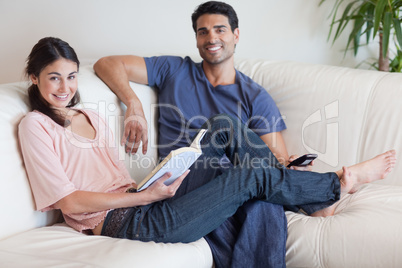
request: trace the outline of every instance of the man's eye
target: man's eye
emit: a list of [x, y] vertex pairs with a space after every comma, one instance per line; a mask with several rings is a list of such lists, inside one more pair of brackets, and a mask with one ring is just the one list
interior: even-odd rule
[[74, 80], [75, 78], [75, 76], [69, 76], [68, 79], [70, 80]]
[[50, 80], [53, 80], [56, 81], [60, 79], [57, 77], [51, 77]]

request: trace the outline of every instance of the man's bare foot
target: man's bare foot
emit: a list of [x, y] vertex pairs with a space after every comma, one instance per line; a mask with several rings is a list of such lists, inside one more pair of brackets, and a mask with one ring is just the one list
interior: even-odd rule
[[315, 212], [310, 215], [310, 216], [315, 217], [325, 217], [334, 215], [335, 209], [338, 203], [339, 202], [337, 202], [330, 206]]
[[[395, 150], [390, 150], [371, 159], [357, 164], [350, 167], [343, 167], [343, 169], [337, 172], [336, 172], [340, 180], [341, 186], [341, 198], [347, 194], [353, 194], [364, 184], [383, 179], [392, 171], [395, 166], [396, 162], [396, 154]], [[311, 216], [318, 217], [324, 217], [333, 215], [338, 202], [337, 202], [331, 206], [318, 211], [311, 214]]]
[[355, 192], [364, 184], [373, 182], [379, 180], [383, 179], [392, 171], [395, 166], [396, 162], [396, 154], [395, 150], [390, 150], [371, 159], [357, 164], [347, 168], [344, 167], [342, 173], [340, 177], [341, 187], [341, 193], [347, 193], [351, 194]]

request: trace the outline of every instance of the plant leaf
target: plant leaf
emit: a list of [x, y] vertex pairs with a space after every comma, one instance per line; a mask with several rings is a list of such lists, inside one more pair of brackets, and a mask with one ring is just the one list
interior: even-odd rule
[[383, 54], [383, 58], [386, 58], [388, 50], [389, 44], [390, 33], [391, 29], [392, 19], [393, 14], [391, 12], [387, 12], [384, 14], [383, 33], [383, 37], [382, 35], [383, 41], [383, 45], [382, 49]]
[[371, 3], [370, 2], [370, 6], [367, 11], [367, 30], [366, 39], [368, 45], [371, 35], [371, 33], [374, 27], [374, 17], [375, 5]]
[[358, 0], [357, 0], [348, 4], [343, 13], [342, 17], [337, 21], [339, 24], [336, 32], [334, 37], [334, 41], [338, 38], [343, 31], [347, 25], [351, 18], [351, 16], [348, 16], [348, 14], [350, 10], [357, 1], [358, 3]]
[[[331, 14], [328, 16], [331, 17], [332, 15], [332, 20], [330, 25], [330, 29], [327, 40], [328, 42], [331, 37], [331, 36], [333, 29], [335, 23], [338, 10], [338, 9], [340, 5], [344, 0], [336, 0], [336, 2], [332, 10], [331, 9]], [[321, 0], [324, 1], [326, 0]]]
[[393, 24], [395, 29], [395, 33], [397, 38], [398, 44], [399, 42], [399, 47], [401, 47], [402, 49], [402, 36], [401, 21], [397, 18], [393, 18]]
[[355, 20], [354, 27], [351, 33], [350, 32], [349, 39], [347, 45], [346, 50], [348, 49], [351, 42], [354, 41], [354, 55], [356, 56], [359, 47], [361, 34], [361, 30], [365, 22], [362, 16], [355, 16]]
[[373, 37], [374, 39], [380, 27], [380, 24], [382, 20], [385, 8], [388, 3], [388, 0], [378, 0], [378, 1], [375, 7], [374, 27]]

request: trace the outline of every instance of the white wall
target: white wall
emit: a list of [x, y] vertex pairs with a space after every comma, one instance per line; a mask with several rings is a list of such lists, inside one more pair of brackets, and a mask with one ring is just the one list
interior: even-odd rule
[[[24, 79], [23, 72], [26, 58], [34, 44], [41, 38], [47, 36], [56, 36], [70, 43], [75, 49], [82, 63], [91, 63], [103, 56], [113, 54], [134, 54], [145, 56], [165, 54], [198, 55], [190, 18], [195, 7], [204, 1], [198, 0], [67, 0], [0, 0], [0, 83], [12, 82]], [[333, 46], [326, 41], [330, 22], [327, 18], [332, 7], [331, 1], [318, 8], [319, 0], [227, 0], [237, 11], [240, 23], [240, 42], [237, 48], [236, 57], [240, 57], [288, 60], [335, 65], [356, 66], [366, 54], [363, 48], [357, 60], [349, 54], [345, 59], [342, 52], [343, 42], [338, 42]]]

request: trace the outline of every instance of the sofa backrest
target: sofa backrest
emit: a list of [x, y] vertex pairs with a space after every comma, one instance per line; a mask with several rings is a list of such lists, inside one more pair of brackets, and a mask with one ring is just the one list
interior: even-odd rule
[[120, 146], [121, 139], [123, 134], [124, 118], [126, 107], [119, 100], [116, 96], [97, 76], [94, 72], [92, 66], [86, 66], [80, 68], [79, 85], [79, 90], [82, 102], [80, 105], [86, 109], [93, 109], [102, 115], [106, 120], [114, 134], [116, 144], [119, 148], [119, 155], [120, 159], [124, 160], [129, 171], [133, 179], [138, 182], [147, 176], [152, 169], [156, 166], [157, 156], [157, 121], [158, 117], [157, 108], [157, 98], [156, 91], [149, 86], [132, 83], [130, 84], [136, 94], [142, 102], [143, 108], [148, 125], [148, 150], [146, 155], [142, 155], [142, 145], [138, 150], [137, 154], [133, 154], [129, 155], [124, 152], [124, 147]]
[[[283, 134], [290, 154], [318, 153], [319, 157], [315, 164], [314, 170], [321, 172], [334, 171], [346, 166], [369, 159], [380, 153], [390, 149], [396, 149], [398, 155], [402, 157], [402, 75], [382, 72], [312, 64], [281, 61], [243, 60], [237, 60], [235, 64], [237, 69], [249, 76], [267, 90], [276, 102], [285, 120], [288, 128]], [[402, 186], [402, 165], [398, 164], [395, 169], [386, 179], [375, 183]]]
[[[402, 143], [400, 136], [402, 132], [402, 79], [401, 75], [345, 68], [288, 62], [238, 60], [236, 64], [238, 69], [266, 88], [276, 102], [284, 117], [288, 128], [283, 134], [287, 144], [288, 150], [291, 154], [301, 154], [314, 151], [319, 154], [315, 170], [320, 171], [334, 171], [345, 165], [349, 165], [368, 159], [381, 152], [395, 147], [401, 157]], [[52, 224], [57, 221], [59, 214], [54, 212], [35, 212], [35, 207], [24, 167], [17, 137], [18, 123], [28, 111], [26, 90], [29, 85], [25, 82], [0, 85], [0, 159], [1, 171], [0, 204], [3, 214], [0, 226], [0, 239], [29, 229]], [[91, 66], [85, 66], [80, 69], [79, 88], [82, 99], [82, 106], [89, 109], [95, 109], [105, 117], [115, 134], [116, 140], [120, 143], [124, 109], [116, 97], [94, 73]], [[141, 100], [148, 122], [149, 148], [146, 157], [139, 153], [128, 157], [120, 147], [120, 157], [124, 159], [133, 178], [137, 181], [141, 180], [153, 167], [157, 158], [157, 114], [155, 109], [157, 101], [156, 92], [149, 87], [132, 83], [131, 85]], [[398, 178], [402, 171], [402, 165], [398, 164], [389, 177], [378, 183], [402, 186], [402, 179]]]
[[0, 206], [3, 213], [2, 219], [0, 223], [0, 239], [8, 236], [34, 227], [46, 225], [47, 223], [56, 221], [58, 216], [57, 213], [52, 213], [40, 214], [40, 212], [35, 212], [34, 208], [32, 195], [23, 164], [22, 158], [17, 137], [18, 124], [24, 115], [28, 112], [26, 91], [27, 83], [15, 83], [13, 84], [0, 85], [0, 159], [1, 173], [0, 178], [1, 182], [0, 193]]

